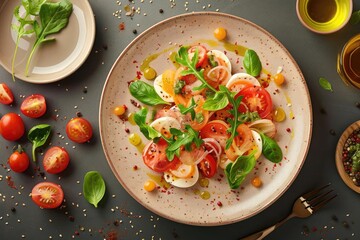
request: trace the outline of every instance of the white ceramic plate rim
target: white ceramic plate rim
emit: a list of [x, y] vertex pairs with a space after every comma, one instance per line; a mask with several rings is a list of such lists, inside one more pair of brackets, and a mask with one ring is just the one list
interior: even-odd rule
[[[148, 29], [132, 41], [123, 51], [115, 62], [108, 75], [103, 90], [100, 101], [99, 118], [99, 126], [102, 145], [106, 158], [112, 170], [116, 177], [122, 185], [132, 197], [145, 207], [157, 214], [164, 217], [177, 222], [193, 225], [212, 226], [228, 224], [240, 221], [250, 217], [260, 212], [265, 209], [278, 199], [291, 185], [299, 173], [305, 160], [306, 156], [308, 152], [312, 133], [312, 108], [309, 93], [303, 76], [296, 62], [282, 44], [274, 37], [264, 29], [249, 21], [238, 17], [223, 13], [211, 12], [200, 12], [198, 13], [182, 14], [162, 21]], [[160, 209], [154, 207], [149, 203], [142, 202], [133, 192], [130, 186], [125, 185], [118, 171], [117, 172], [111, 158], [105, 137], [105, 126], [102, 114], [105, 108], [104, 103], [105, 92], [109, 84], [109, 80], [112, 76], [116, 68], [118, 63], [135, 44], [142, 39], [142, 37], [148, 34], [158, 27], [164, 24], [167, 24], [172, 21], [194, 15], [210, 15], [215, 18], [220, 17], [230, 18], [241, 22], [250, 25], [268, 36], [274, 42], [281, 47], [282, 51], [284, 51], [294, 65], [297, 71], [300, 75], [300, 80], [304, 87], [309, 105], [307, 106], [308, 114], [307, 118], [309, 123], [304, 141], [308, 144], [303, 148], [298, 157], [300, 160], [297, 162], [296, 167], [292, 172], [292, 178], [287, 181], [285, 185], [281, 186], [281, 189], [275, 189], [277, 192], [276, 196], [272, 196], [266, 204], [257, 207], [254, 211], [250, 211], [245, 215], [240, 215], [234, 218], [224, 219], [220, 221], [211, 221], [209, 222], [197, 219], [195, 220], [188, 220], [181, 218], [177, 218], [176, 215], [170, 215], [164, 212]]]
[[[74, 10], [72, 14], [75, 16], [79, 23], [78, 26], [83, 35], [77, 39], [78, 43], [76, 47], [70, 55], [61, 63], [55, 64], [56, 66], [46, 66], [47, 71], [51, 71], [54, 67], [58, 68], [52, 71], [54, 72], [44, 73], [39, 73], [41, 72], [35, 74], [31, 73], [27, 76], [23, 73], [15, 72], [15, 77], [26, 82], [40, 84], [44, 84], [54, 82], [62, 79], [68, 76], [77, 70], [85, 61], [89, 55], [93, 46], [95, 39], [95, 32], [96, 32], [94, 15], [90, 4], [88, 0], [72, 0]], [[0, 65], [7, 71], [11, 74], [11, 64], [5, 63], [5, 61], [0, 59]], [[6, 0], [2, 6], [4, 6], [7, 4], [8, 0]], [[2, 27], [9, 27], [6, 25], [2, 24]], [[12, 59], [12, 55], [8, 57]], [[36, 68], [36, 62], [35, 65]]]

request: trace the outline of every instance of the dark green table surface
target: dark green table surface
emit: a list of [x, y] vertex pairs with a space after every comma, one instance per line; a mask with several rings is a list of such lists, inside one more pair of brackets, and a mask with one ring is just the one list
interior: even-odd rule
[[[61, 184], [65, 193], [65, 208], [51, 210], [42, 210], [33, 203], [29, 195], [33, 186], [44, 179], [31, 169], [21, 175], [8, 170], [7, 159], [16, 143], [0, 140], [0, 239], [105, 239], [115, 235], [119, 239], [237, 239], [280, 220], [288, 214], [296, 197], [312, 188], [330, 182], [339, 196], [325, 208], [308, 219], [292, 219], [284, 226], [277, 230], [266, 239], [360, 239], [360, 196], [345, 185], [337, 173], [334, 156], [336, 144], [342, 132], [347, 126], [360, 119], [360, 109], [356, 106], [360, 99], [359, 90], [346, 86], [341, 80], [336, 71], [336, 62], [337, 54], [343, 44], [351, 37], [360, 31], [360, 25], [348, 25], [340, 31], [329, 35], [319, 35], [309, 31], [301, 25], [296, 15], [296, 0], [223, 0], [219, 1], [199, 0], [182, 1], [178, 0], [147, 0], [143, 1], [89, 0], [95, 14], [96, 26], [96, 36], [94, 46], [86, 62], [74, 73], [65, 79], [55, 83], [43, 85], [34, 85], [19, 80], [13, 82], [9, 73], [0, 67], [0, 81], [8, 84], [15, 96], [15, 103], [10, 106], [0, 105], [0, 116], [10, 111], [18, 112], [22, 100], [21, 96], [36, 93], [44, 94], [48, 102], [48, 111], [44, 117], [34, 120], [24, 117], [27, 130], [37, 123], [50, 123], [53, 127], [52, 144], [66, 147], [71, 155], [70, 168], [60, 175], [46, 175], [46, 179]], [[307, 158], [299, 175], [289, 189], [274, 204], [255, 216], [235, 224], [215, 227], [188, 226], [170, 221], [154, 214], [143, 207], [126, 192], [114, 176], [105, 158], [101, 145], [98, 122], [99, 102], [104, 82], [112, 65], [121, 52], [134, 38], [153, 24], [172, 16], [193, 11], [217, 11], [232, 14], [249, 20], [269, 31], [285, 46], [297, 62], [303, 72], [311, 95], [314, 121], [312, 141]], [[107, 186], [106, 196], [96, 209], [81, 196], [84, 173], [91, 170], [97, 170], [103, 175]], [[70, 118], [76, 116], [78, 111], [93, 124], [94, 136], [89, 144], [75, 144], [68, 140], [65, 133], [65, 125]], [[318, 83], [319, 77], [325, 77], [333, 86], [334, 92], [325, 91]], [[140, 10], [132, 17], [126, 16], [124, 8], [127, 4]], [[24, 139], [20, 141], [30, 155], [31, 145]], [[9, 187], [7, 177], [11, 177], [17, 189]], [[354, 2], [354, 10], [360, 9], [360, 0]], [[119, 30], [119, 25], [122, 21], [125, 25], [125, 30]], [[118, 9], [123, 11], [116, 15]]]

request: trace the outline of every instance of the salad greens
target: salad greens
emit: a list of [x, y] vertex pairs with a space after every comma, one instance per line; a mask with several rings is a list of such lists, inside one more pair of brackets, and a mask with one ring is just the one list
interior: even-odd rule
[[169, 103], [163, 100], [156, 92], [153, 86], [142, 81], [135, 81], [130, 84], [129, 88], [131, 95], [135, 97], [136, 99], [145, 104], [152, 106], [162, 104], [166, 104], [168, 105]]
[[148, 113], [148, 109], [146, 108], [142, 108], [142, 109], [135, 113], [134, 118], [135, 123], [139, 126], [140, 130], [144, 135], [147, 139], [151, 140], [157, 138], [161, 136], [162, 135], [158, 132], [152, 127], [147, 124], [146, 121]]
[[[34, 33], [34, 29], [33, 27], [35, 21], [31, 18], [39, 15], [39, 13], [41, 6], [47, 1], [45, 0], [22, 0], [20, 5], [14, 8], [14, 15], [18, 22], [18, 24], [15, 24], [15, 23], [11, 25], [12, 29], [16, 31], [17, 32], [17, 36], [15, 44], [15, 48], [12, 60], [12, 76], [13, 80], [15, 80], [14, 69], [17, 52], [20, 40], [22, 37]], [[21, 4], [25, 10], [25, 14], [24, 16], [20, 16], [20, 10]]]
[[55, 40], [55, 38], [47, 38], [49, 35], [60, 32], [64, 28], [66, 27], [69, 21], [69, 18], [73, 10], [73, 6], [71, 2], [67, 0], [63, 0], [59, 2], [46, 2], [42, 4], [39, 13], [40, 20], [41, 24], [39, 24], [37, 20], [34, 21], [33, 26], [34, 31], [36, 36], [36, 40], [32, 48], [26, 65], [25, 74], [27, 77], [32, 57], [36, 50], [41, 44], [46, 42]]
[[272, 162], [277, 163], [278, 163], [282, 160], [283, 156], [281, 148], [279, 146], [276, 141], [271, 138], [267, 136], [263, 133], [259, 132], [260, 135], [262, 140], [263, 147], [262, 152], [265, 157]]
[[36, 156], [35, 152], [37, 148], [43, 146], [46, 142], [51, 132], [51, 126], [47, 124], [40, 124], [35, 126], [30, 129], [27, 136], [30, 142], [32, 142], [32, 157], [34, 162], [36, 162]]
[[252, 154], [239, 156], [233, 163], [229, 163], [226, 167], [225, 170], [225, 174], [228, 182], [231, 189], [237, 189], [241, 184], [244, 180], [247, 175], [252, 171], [256, 164], [256, 160], [254, 156], [255, 154], [255, 150], [251, 153]]
[[98, 204], [102, 199], [105, 195], [106, 187], [105, 183], [100, 173], [96, 171], [90, 171], [85, 174], [84, 178], [83, 189], [83, 193], [86, 200], [97, 208]]
[[[21, 0], [21, 4], [14, 9], [14, 15], [18, 22], [18, 23], [11, 25], [12, 29], [17, 32], [17, 36], [15, 44], [15, 48], [12, 60], [12, 77], [15, 81], [15, 74], [14, 70], [16, 57], [20, 40], [23, 37], [35, 33], [36, 39], [33, 45], [26, 64], [25, 75], [28, 76], [29, 67], [33, 56], [36, 50], [42, 43], [54, 40], [56, 38], [47, 38], [47, 36], [59, 32], [67, 26], [72, 10], [72, 3], [67, 0], [63, 0], [59, 2], [47, 2], [47, 0]], [[24, 16], [20, 16], [20, 9], [21, 5], [25, 11]], [[40, 25], [38, 19], [34, 17], [38, 17], [41, 23]]]
[[245, 52], [243, 62], [244, 67], [247, 73], [255, 77], [259, 75], [262, 69], [262, 65], [260, 60], [257, 54], [254, 50], [248, 49]]

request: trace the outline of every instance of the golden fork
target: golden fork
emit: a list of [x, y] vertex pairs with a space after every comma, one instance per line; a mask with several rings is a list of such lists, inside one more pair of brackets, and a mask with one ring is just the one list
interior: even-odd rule
[[333, 190], [325, 190], [330, 184], [324, 186], [304, 194], [297, 199], [294, 204], [291, 214], [281, 221], [276, 224], [265, 229], [240, 239], [241, 240], [261, 240], [272, 232], [277, 228], [284, 224], [286, 221], [294, 217], [305, 218], [310, 216], [316, 212], [330, 201], [338, 195], [334, 193], [333, 194]]

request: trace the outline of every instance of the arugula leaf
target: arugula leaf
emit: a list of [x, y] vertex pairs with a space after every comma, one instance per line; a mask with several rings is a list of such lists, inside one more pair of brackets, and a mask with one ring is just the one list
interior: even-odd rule
[[135, 123], [139, 126], [140, 130], [144, 135], [149, 140], [157, 138], [161, 136], [161, 133], [160, 133], [146, 123], [147, 113], [148, 115], [148, 109], [146, 108], [142, 108], [142, 109], [135, 113], [134, 118]]
[[228, 132], [230, 132], [230, 136], [226, 143], [225, 149], [229, 149], [232, 143], [234, 138], [237, 134], [237, 128], [240, 124], [241, 123], [239, 120], [238, 114], [238, 109], [240, 105], [242, 98], [242, 96], [239, 96], [239, 97], [235, 99], [235, 93], [232, 92], [224, 86], [220, 85], [219, 87], [222, 92], [224, 92], [227, 97], [227, 98], [232, 106], [232, 109], [228, 111], [234, 116], [234, 119], [228, 119], [228, 121], [230, 125], [230, 129], [228, 129]]
[[[33, 28], [34, 20], [30, 17], [34, 16], [38, 16], [41, 7], [45, 2], [47, 0], [22, 0], [20, 5], [14, 8], [14, 15], [18, 22], [11, 25], [11, 28], [17, 32], [17, 36], [15, 44], [15, 48], [12, 60], [12, 77], [15, 82], [15, 70], [14, 72], [16, 58], [19, 44], [21, 37], [35, 33]], [[22, 18], [19, 13], [21, 5], [22, 5], [25, 11], [25, 14]]]
[[194, 90], [200, 90], [206, 88], [210, 89], [214, 92], [216, 92], [216, 88], [215, 90], [211, 85], [210, 86], [204, 78], [203, 72], [204, 70], [203, 69], [199, 70], [196, 69], [196, 64], [198, 61], [198, 52], [197, 48], [191, 60], [190, 59], [188, 53], [188, 47], [182, 46], [180, 48], [176, 57], [176, 62], [188, 68], [188, 69], [182, 71], [181, 73], [183, 76], [191, 74], [194, 74], [196, 78], [200, 80], [203, 84], [198, 87], [194, 88]]
[[272, 162], [274, 163], [278, 163], [282, 160], [283, 156], [282, 150], [281, 149], [275, 140], [267, 136], [263, 133], [259, 132], [260, 135], [262, 140], [263, 147], [262, 152], [265, 157], [266, 158]]
[[194, 108], [198, 105], [195, 102], [194, 98], [192, 98], [191, 101], [191, 103], [189, 107], [185, 107], [184, 105], [180, 104], [178, 106], [179, 109], [181, 114], [186, 115], [188, 113], [190, 113], [192, 121], [193, 120], [194, 120], [196, 116], [196, 114]]
[[319, 83], [322, 88], [328, 91], [334, 92], [333, 91], [331, 83], [325, 78], [321, 77], [320, 77], [319, 79]]
[[[36, 36], [36, 40], [32, 48], [29, 56], [27, 62], [25, 72], [26, 76], [28, 76], [29, 67], [33, 56], [36, 50], [42, 43], [55, 40], [55, 38], [47, 38], [49, 35], [60, 32], [64, 28], [66, 27], [69, 21], [69, 18], [73, 10], [73, 6], [71, 2], [67, 0], [63, 0], [59, 2], [46, 2], [41, 5], [39, 13], [40, 19], [41, 24], [40, 25], [36, 19], [33, 23], [33, 28]], [[36, 10], [38, 8], [33, 8]]]
[[96, 171], [90, 171], [85, 174], [84, 178], [83, 189], [83, 194], [85, 198], [89, 203], [93, 204], [96, 209], [97, 207], [99, 202], [101, 201], [105, 194], [106, 188], [105, 182], [102, 177], [100, 173]]
[[169, 105], [170, 103], [167, 102], [162, 99], [156, 92], [153, 86], [142, 81], [135, 81], [130, 84], [129, 88], [131, 95], [141, 102], [148, 105], [152, 106], [156, 105], [163, 104]]
[[227, 178], [227, 180], [231, 189], [237, 189], [241, 184], [249, 173], [253, 170], [256, 164], [256, 160], [254, 156], [255, 152], [253, 152], [249, 155], [247, 155], [239, 156], [233, 163], [229, 163], [226, 167], [225, 170], [225, 174]]
[[185, 128], [188, 131], [182, 131], [178, 129], [172, 128], [171, 127], [170, 132], [173, 136], [174, 141], [169, 141], [168, 139], [168, 144], [169, 144], [166, 150], [167, 157], [169, 161], [172, 161], [174, 156], [175, 155], [179, 156], [180, 152], [182, 146], [184, 146], [186, 151], [191, 151], [191, 146], [193, 142], [195, 143], [196, 147], [200, 147], [203, 142], [203, 140], [199, 137], [199, 133], [193, 129], [190, 125], [186, 125]]
[[262, 65], [260, 60], [259, 57], [255, 51], [251, 49], [247, 49], [245, 52], [243, 62], [244, 67], [247, 73], [255, 77], [259, 75], [262, 69]]

